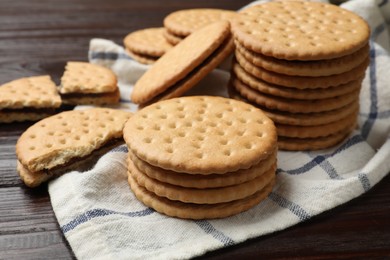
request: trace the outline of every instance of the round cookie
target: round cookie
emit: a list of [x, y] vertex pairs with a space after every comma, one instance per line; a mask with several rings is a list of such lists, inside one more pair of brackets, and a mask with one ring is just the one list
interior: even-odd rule
[[257, 78], [253, 76], [248, 73], [235, 61], [232, 66], [232, 75], [233, 75], [247, 86], [252, 88], [263, 93], [286, 98], [298, 99], [307, 100], [320, 99], [324, 99], [338, 96], [353, 92], [360, 89], [362, 80], [364, 76], [362, 76], [356, 80], [338, 86], [318, 89], [298, 89], [285, 87], [272, 84]]
[[131, 160], [128, 160], [129, 173], [137, 182], [141, 186], [145, 187], [146, 189], [160, 197], [165, 197], [170, 200], [179, 201], [187, 203], [204, 204], [214, 204], [233, 201], [246, 198], [261, 190], [275, 178], [276, 165], [275, 164], [269, 169], [258, 177], [246, 182], [234, 185], [223, 187], [200, 189], [183, 187], [165, 183], [159, 181], [149, 177], [137, 169]]
[[181, 96], [195, 85], [209, 73], [226, 59], [229, 55], [234, 49], [234, 43], [232, 39], [228, 39], [215, 51], [213, 55], [209, 57], [199, 66], [193, 71], [184, 79], [175, 84], [169, 88], [164, 92], [154, 98], [148, 102], [140, 105], [143, 106], [162, 100], [168, 99]]
[[221, 21], [202, 28], [185, 39], [173, 49], [161, 57], [149, 70], [144, 73], [140, 79], [136, 82], [132, 93], [131, 98], [134, 103], [140, 104], [148, 102], [180, 81], [197, 68], [221, 46], [230, 36], [230, 27], [228, 22], [224, 21]]
[[264, 200], [272, 190], [275, 181], [273, 180], [260, 191], [246, 198], [229, 202], [214, 204], [201, 204], [185, 203], [178, 201], [174, 201], [158, 196], [139, 185], [133, 177], [129, 173], [128, 178], [129, 184], [136, 197], [147, 206], [152, 208], [159, 212], [169, 216], [190, 219], [211, 219], [228, 217], [248, 210]]
[[253, 89], [247, 86], [243, 83], [238, 80], [233, 78], [230, 83], [233, 87], [240, 95], [244, 97], [250, 101], [267, 108], [271, 110], [277, 110], [289, 112], [294, 113], [314, 113], [318, 112], [329, 111], [343, 107], [355, 101], [358, 97], [360, 92], [359, 89], [349, 93], [335, 97], [325, 99], [313, 100], [296, 100], [278, 97], [264, 94]]
[[276, 85], [301, 89], [308, 89], [325, 88], [332, 87], [344, 84], [358, 79], [364, 76], [366, 68], [369, 64], [369, 58], [367, 58], [360, 64], [356, 67], [349, 71], [339, 74], [332, 75], [326, 76], [312, 77], [302, 76], [295, 76], [285, 75], [265, 70], [252, 64], [243, 57], [240, 52], [236, 51], [235, 54], [236, 59], [243, 69], [253, 76], [255, 77]]
[[133, 53], [141, 55], [146, 55], [150, 56], [159, 57], [165, 54], [169, 50], [173, 47], [166, 39], [164, 35], [165, 28], [161, 27], [156, 28], [149, 28], [135, 31], [129, 34], [125, 37], [123, 42], [125, 47]]
[[317, 138], [300, 138], [278, 137], [278, 146], [280, 150], [301, 151], [326, 149], [336, 145], [343, 141], [352, 131], [356, 125], [351, 126], [353, 127], [349, 127], [349, 128], [335, 134], [323, 137]]
[[[341, 131], [335, 134], [323, 137], [311, 138], [295, 138], [280, 136], [278, 136], [278, 148], [281, 150], [299, 151], [312, 150], [318, 150], [328, 148], [333, 146], [341, 142], [348, 136], [355, 126], [355, 124], [348, 128]], [[240, 101], [248, 102], [248, 100], [241, 96], [234, 88], [230, 83], [228, 86], [228, 93], [230, 97]]]
[[223, 20], [229, 21], [233, 18], [237, 16], [237, 13], [234, 11], [219, 9], [208, 9], [190, 9], [180, 10], [172, 13], [165, 17], [163, 22], [165, 27], [169, 33], [174, 35], [178, 37], [185, 37], [189, 35], [195, 31], [205, 26], [218, 21]]
[[319, 60], [336, 58], [350, 54], [362, 48], [369, 41], [370, 29], [366, 22], [360, 17], [352, 12], [334, 5], [322, 3], [306, 1], [277, 1], [252, 6], [241, 11], [237, 18], [232, 21], [232, 31], [236, 39], [246, 48], [255, 52], [280, 59], [293, 60]]
[[268, 157], [257, 164], [247, 169], [241, 169], [235, 172], [229, 172], [222, 175], [218, 174], [200, 175], [202, 174], [188, 174], [166, 170], [153, 166], [141, 160], [130, 151], [129, 152], [129, 158], [138, 170], [152, 178], [165, 183], [190, 188], [199, 188], [197, 189], [222, 187], [239, 184], [253, 179], [259, 176], [271, 168], [271, 166], [275, 164], [277, 151], [276, 151]]
[[274, 110], [270, 110], [263, 108], [261, 108], [266, 115], [277, 124], [304, 126], [313, 126], [327, 124], [340, 120], [351, 114], [359, 109], [359, 105], [358, 100], [352, 103], [338, 109], [333, 110], [324, 112], [314, 113], [293, 113], [285, 112]]
[[181, 37], [173, 34], [169, 32], [169, 31], [165, 29], [164, 34], [163, 32], [164, 36], [169, 43], [173, 45], [176, 45], [182, 41], [185, 37]]
[[356, 110], [344, 118], [340, 120], [326, 124], [313, 126], [301, 126], [280, 124], [276, 124], [278, 136], [290, 137], [297, 138], [314, 138], [328, 136], [347, 129], [352, 125], [356, 125], [357, 115], [358, 111]]
[[140, 53], [135, 53], [127, 49], [126, 48], [126, 53], [132, 58], [140, 63], [148, 65], [155, 63], [156, 61], [159, 57], [155, 57], [146, 55], [138, 54]]
[[154, 166], [179, 172], [199, 174], [223, 173], [235, 171], [239, 169], [245, 169], [257, 164], [275, 151], [277, 136], [274, 124], [262, 111], [248, 104], [227, 98], [206, 96], [191, 96], [172, 99], [161, 101], [144, 108], [136, 113], [126, 124], [124, 130], [124, 138], [130, 150], [139, 158]]
[[307, 61], [296, 61], [298, 60], [291, 61], [279, 59], [253, 52], [245, 48], [237, 41], [235, 41], [237, 51], [247, 60], [251, 63], [257, 66], [280, 74], [302, 76], [308, 76], [312, 77], [319, 76], [326, 76], [343, 73], [353, 69], [363, 62], [369, 56], [369, 45], [367, 45], [353, 53], [339, 58], [323, 60]]
[[[259, 108], [276, 124], [279, 124], [303, 126], [313, 126], [327, 124], [332, 122], [337, 121], [353, 113], [359, 109], [359, 101], [354, 101], [354, 102], [338, 109], [333, 110], [324, 112], [312, 113], [292, 113], [276, 110], [272, 110], [262, 107]], [[255, 106], [260, 106], [254, 103], [243, 97], [229, 84], [228, 90], [230, 97], [244, 102], [249, 103]]]

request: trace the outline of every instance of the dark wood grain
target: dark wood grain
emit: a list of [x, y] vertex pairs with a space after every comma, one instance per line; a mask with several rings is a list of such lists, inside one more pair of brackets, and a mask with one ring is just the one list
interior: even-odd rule
[[[244, 0], [196, 1], [170, 0], [166, 1], [148, 0], [141, 1], [119, 0], [52, 0], [0, 0], [0, 84], [17, 78], [34, 75], [49, 74], [58, 83], [67, 60], [87, 60], [87, 55], [89, 40], [95, 37], [110, 39], [120, 44], [127, 33], [137, 29], [162, 25], [163, 18], [172, 11], [185, 8], [206, 7], [237, 9], [249, 2]], [[245, 242], [229, 248], [208, 253], [202, 259], [251, 258], [274, 259], [382, 259], [390, 254], [390, 177], [388, 176], [364, 195], [348, 203], [289, 229]], [[74, 255], [61, 232], [52, 209], [46, 186], [35, 189], [26, 188], [19, 179], [15, 169], [16, 165], [15, 144], [18, 137], [31, 123], [0, 125], [0, 259], [73, 259]]]

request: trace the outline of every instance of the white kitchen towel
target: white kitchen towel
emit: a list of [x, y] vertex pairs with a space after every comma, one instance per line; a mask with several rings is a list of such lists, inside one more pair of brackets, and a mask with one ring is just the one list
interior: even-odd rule
[[[320, 151], [302, 152], [278, 152], [277, 184], [268, 198], [257, 206], [243, 213], [223, 219], [194, 221], [172, 218], [158, 213], [139, 202], [132, 193], [127, 182], [126, 165], [127, 149], [125, 145], [119, 146], [102, 157], [92, 169], [86, 172], [70, 172], [50, 182], [49, 191], [54, 212], [62, 230], [77, 258], [82, 259], [182, 259], [201, 255], [208, 251], [236, 244], [249, 239], [284, 229], [346, 202], [368, 191], [390, 172], [390, 79], [388, 75], [390, 68], [388, 26], [387, 17], [390, 17], [390, 5], [389, 1], [355, 0], [342, 5], [347, 8], [357, 12], [368, 20], [372, 30], [370, 55], [371, 61], [362, 88], [360, 100], [359, 128], [353, 132], [347, 140], [336, 147]], [[92, 39], [90, 45], [89, 62], [102, 64], [113, 69], [118, 76], [122, 95], [120, 109], [128, 109], [133, 111], [137, 108], [129, 99], [133, 83], [137, 80], [148, 67], [137, 63], [126, 55], [123, 48], [110, 41], [101, 39]], [[190, 93], [197, 94], [226, 95], [225, 87], [229, 76], [228, 71], [216, 70]]]

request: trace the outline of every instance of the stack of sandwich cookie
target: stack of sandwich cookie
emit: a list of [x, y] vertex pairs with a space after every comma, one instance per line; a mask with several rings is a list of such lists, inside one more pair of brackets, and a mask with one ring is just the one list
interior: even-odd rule
[[125, 123], [132, 113], [118, 110], [103, 108], [92, 108], [94, 109], [66, 111], [44, 119], [36, 123], [27, 129], [19, 138], [16, 145], [16, 153], [18, 160], [17, 169], [23, 182], [30, 187], [35, 187], [56, 176], [75, 170], [81, 171], [89, 169], [101, 155], [105, 153], [122, 142], [122, 131]]
[[186, 37], [195, 31], [205, 26], [218, 21], [223, 20], [228, 21], [234, 18], [237, 13], [233, 11], [220, 9], [191, 9], [181, 10], [174, 12], [170, 14], [165, 18], [163, 22], [165, 28], [164, 35], [167, 41], [174, 45], [175, 45], [182, 41]]
[[59, 94], [60, 92], [64, 104], [73, 105], [107, 105], [118, 104], [120, 97], [119, 87], [118, 89], [116, 75], [109, 69], [98, 65], [85, 62], [68, 62], [65, 68], [65, 71], [61, 79], [61, 84], [59, 87]]
[[229, 92], [231, 97], [251, 103], [259, 107], [275, 122], [278, 133], [279, 148], [287, 150], [311, 150], [327, 148], [340, 142], [354, 129], [359, 109], [359, 96], [361, 84], [369, 61], [369, 48], [368, 43], [370, 31], [366, 22], [356, 14], [333, 5], [321, 3], [301, 1], [281, 1], [256, 5], [243, 10], [232, 23], [232, 31], [236, 47], [229, 86]]
[[26, 121], [36, 121], [55, 113], [57, 108], [61, 107], [61, 98], [57, 91], [56, 86], [49, 76], [36, 76], [34, 77], [22, 78], [7, 83], [0, 86], [0, 123], [6, 123]]
[[221, 63], [233, 52], [234, 46], [230, 31], [230, 24], [226, 21], [219, 21], [206, 26], [196, 31], [189, 36], [156, 61], [149, 70], [145, 72], [135, 85], [131, 97], [132, 101], [143, 106], [162, 100], [180, 96], [194, 86], [210, 72]]
[[129, 55], [137, 61], [144, 64], [152, 64], [174, 46], [169, 42], [168, 42], [164, 36], [165, 28], [159, 27], [161, 28], [149, 28], [135, 31], [127, 35], [124, 39], [124, 45], [126, 50]]
[[221, 97], [193, 96], [170, 99], [155, 103], [137, 112], [128, 120], [122, 133], [128, 148], [128, 179], [131, 189], [140, 201], [159, 212], [174, 217], [193, 219], [206, 219], [227, 217], [247, 210], [261, 202], [272, 190], [275, 180], [277, 144], [277, 134], [273, 122], [260, 110], [246, 103]]

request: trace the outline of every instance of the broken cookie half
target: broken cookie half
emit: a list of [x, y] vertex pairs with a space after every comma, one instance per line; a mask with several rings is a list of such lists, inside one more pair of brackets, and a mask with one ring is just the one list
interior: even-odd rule
[[93, 109], [67, 111], [44, 119], [36, 123], [27, 129], [20, 137], [16, 145], [16, 152], [18, 160], [17, 169], [22, 180], [28, 187], [35, 187], [54, 177], [73, 170], [84, 171], [90, 169], [101, 155], [123, 142], [122, 137], [122, 132], [125, 122], [131, 117], [132, 113], [119, 110], [104, 108], [91, 108]]
[[64, 104], [73, 105], [109, 105], [118, 104], [120, 97], [120, 93], [117, 84], [117, 77], [111, 70], [102, 66], [85, 62], [69, 61], [66, 66], [64, 74], [61, 79], [61, 84], [58, 88]]
[[57, 91], [55, 83], [51, 80], [50, 76], [44, 75], [46, 76], [38, 76], [21, 78], [4, 84], [0, 86], [0, 123], [6, 123], [26, 121], [36, 121], [54, 114], [61, 104], [61, 98]]

